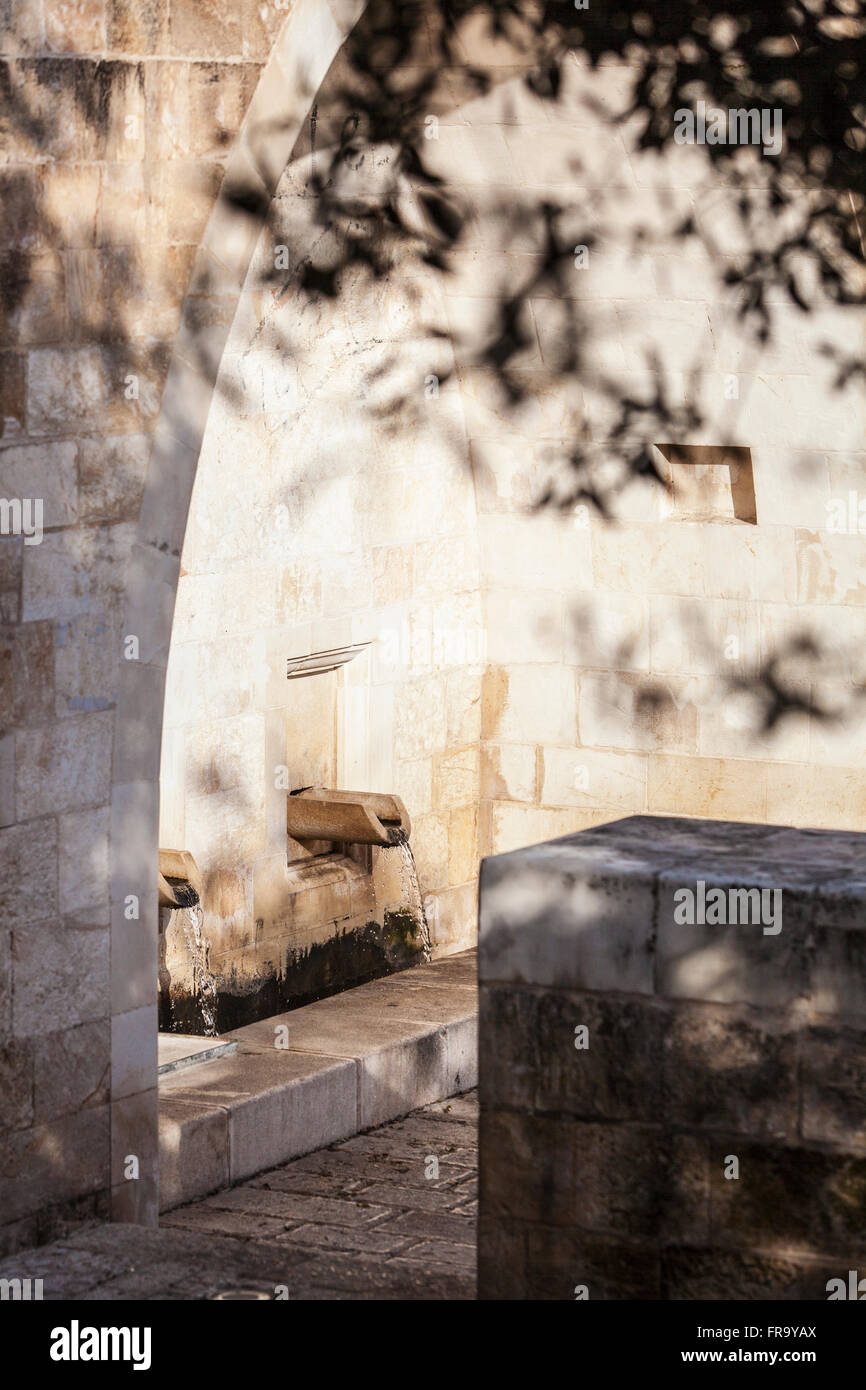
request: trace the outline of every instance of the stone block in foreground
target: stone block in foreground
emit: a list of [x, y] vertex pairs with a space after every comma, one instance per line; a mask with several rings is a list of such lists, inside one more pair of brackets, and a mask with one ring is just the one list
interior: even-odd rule
[[866, 834], [672, 818], [636, 816], [484, 861], [481, 874], [479, 957], [480, 1178], [479, 1297], [490, 1299], [827, 1299], [829, 1281], [866, 1268]]

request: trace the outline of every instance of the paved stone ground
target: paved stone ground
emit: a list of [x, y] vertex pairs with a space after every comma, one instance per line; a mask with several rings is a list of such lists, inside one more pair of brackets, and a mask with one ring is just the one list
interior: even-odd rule
[[[406, 1117], [263, 1173], [240, 1185], [163, 1214], [158, 1232], [130, 1226], [100, 1226], [0, 1263], [0, 1277], [43, 1277], [45, 1299], [203, 1299], [225, 1290], [255, 1289], [274, 1297], [276, 1288], [286, 1288], [290, 1299], [471, 1299], [475, 1297], [477, 1146], [477, 1094], [472, 1092], [419, 1109]], [[434, 1158], [438, 1164], [438, 1177], [426, 1177]]]
[[[474, 1297], [477, 1194], [477, 1092], [419, 1109], [405, 1118], [361, 1134], [257, 1176], [247, 1182], [164, 1214], [161, 1227], [290, 1247], [310, 1260], [299, 1264], [291, 1296], [310, 1296], [321, 1278], [338, 1276], [338, 1286], [365, 1294], [365, 1271], [376, 1272], [375, 1287], [389, 1287], [391, 1297]], [[438, 1164], [438, 1179], [425, 1174]]]

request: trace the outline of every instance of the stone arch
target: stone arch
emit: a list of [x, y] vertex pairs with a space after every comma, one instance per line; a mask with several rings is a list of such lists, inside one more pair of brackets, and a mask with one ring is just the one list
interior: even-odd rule
[[[571, 434], [565, 402], [538, 398], [524, 429], [480, 389], [472, 406], [488, 498], [489, 582], [488, 626], [498, 642], [485, 688], [485, 793], [478, 812], [488, 822], [483, 845], [495, 853], [633, 810], [712, 810], [761, 819], [792, 815], [791, 785], [806, 787], [795, 812], [824, 823], [862, 817], [864, 778], [852, 775], [836, 797], [846, 746], [802, 725], [769, 753], [719, 721], [720, 700], [700, 689], [693, 651], [654, 653], [644, 585], [652, 573], [651, 614], [663, 621], [683, 600], [746, 604], [749, 622], [767, 586], [776, 613], [790, 619], [802, 592], [834, 621], [848, 597], [849, 536], [820, 540], [809, 535], [831, 499], [827, 461], [810, 489], [780, 467], [780, 448], [836, 453], [833, 488], [843, 490], [848, 454], [862, 467], [862, 414], [827, 409], [812, 349], [794, 334], [778, 360], [772, 389], [741, 356], [737, 334], [718, 347], [716, 374], [741, 372], [751, 413], [743, 443], [754, 447], [759, 530], [685, 519], [657, 535], [662, 500], [636, 497], [620, 542], [578, 517], [565, 539], [553, 529], [531, 540], [516, 512], [532, 481], [520, 469], [539, 433], [557, 439]], [[155, 1160], [154, 941], [158, 760], [166, 664], [186, 516], [216, 372], [259, 229], [255, 219], [233, 208], [230, 189], [240, 181], [268, 199], [324, 75], [364, 5], [299, 0], [282, 28], [230, 156], [227, 178], [199, 249], [156, 427], [142, 510], [123, 514], [135, 531], [131, 571], [124, 582], [123, 632], [139, 639], [139, 661], [121, 661], [111, 628], [98, 684], [79, 681], [55, 718], [52, 696], [14, 739], [17, 823], [5, 859], [27, 941], [15, 966], [16, 1011], [34, 1002], [60, 1041], [82, 1022], [100, 1028], [99, 1061], [111, 1017], [112, 1083], [99, 1082], [98, 1124], [78, 1125], [65, 1100], [48, 1114], [40, 1142], [48, 1175], [29, 1184], [44, 1205], [58, 1200], [51, 1183], [69, 1155], [88, 1154], [63, 1183], [62, 1198], [113, 1190], [114, 1216], [145, 1220], [156, 1217], [154, 1182], [122, 1183], [120, 1163], [130, 1151]], [[650, 322], [674, 369], [724, 321], [713, 266], [661, 242], [635, 262], [613, 236], [570, 281], [570, 292], [602, 330], [606, 307], [615, 333], [610, 344], [632, 370]], [[488, 111], [474, 133], [443, 120], [442, 143], [482, 180], [488, 170], [512, 192], [550, 174], [574, 189], [555, 166], [576, 144], [613, 162], [609, 187], [622, 189], [623, 210], [647, 206], [654, 188], [675, 213], [679, 198], [696, 199], [689, 150], [671, 150], [659, 159], [586, 134], [585, 113], [557, 134], [524, 92], [517, 119]], [[74, 370], [99, 376], [99, 348], [84, 363], [80, 342], [73, 351], [37, 348], [27, 390], [35, 418], [27, 460], [41, 447], [44, 473], [66, 477], [73, 429], [92, 436], [110, 418], [105, 389], [91, 421], [63, 406]], [[81, 586], [76, 601], [99, 628], [102, 573], [126, 560], [76, 543], [60, 487], [51, 528], [73, 535], [53, 575], [25, 556], [23, 626], [63, 627], [70, 611], [61, 590]], [[104, 916], [79, 915], [80, 895], [63, 904], [49, 856], [70, 865], [101, 833], [109, 786], [104, 751], [115, 729], [111, 790], [111, 1000], [105, 1007]], [[147, 85], [134, 57], [113, 101], [107, 81], [105, 110], [121, 131], [85, 132], [115, 165], [103, 174], [105, 199], [133, 197], [135, 168], [117, 153], [126, 115]], [[243, 22], [224, 0], [171, 0], [181, 27], [150, 54], [219, 53], [208, 28], [219, 11], [236, 35]], [[60, 34], [55, 14], [47, 51], [74, 55], [106, 74], [124, 43], [84, 24], [81, 34]], [[50, 1018], [67, 979], [77, 984], [88, 966], [81, 926], [97, 929], [99, 1001], [73, 999]], [[564, 649], [566, 589], [582, 589], [601, 618]], [[540, 303], [531, 355], [547, 345], [556, 359], [559, 329], [549, 301]], [[17, 178], [13, 218], [26, 240], [34, 170]], [[581, 406], [605, 433], [605, 403], [584, 375]], [[659, 654], [663, 678], [650, 702], [642, 698], [650, 662]], [[68, 215], [69, 187], [52, 187], [58, 225]], [[583, 193], [608, 185], [604, 170], [587, 167]], [[61, 129], [56, 138], [67, 162], [78, 157], [76, 140]], [[13, 371], [3, 414], [15, 418], [20, 391]], [[20, 1051], [30, 1066], [39, 1026], [34, 1021]], [[622, 75], [604, 67], [600, 76], [614, 98]], [[466, 265], [470, 297], [478, 294], [478, 267]], [[25, 1169], [33, 1125], [19, 1128]], [[85, 163], [77, 196], [99, 175]], [[76, 774], [88, 783], [81, 795], [66, 795]], [[139, 898], [139, 921], [125, 917], [129, 898]], [[51, 60], [51, 81], [75, 64]], [[154, 0], [147, 13], [168, 15], [168, 0]], [[813, 764], [802, 740], [807, 733], [819, 750]], [[112, 1171], [108, 1176], [108, 1111], [112, 1122]], [[57, 853], [57, 819], [70, 834]], [[709, 448], [722, 436], [716, 432], [694, 442]], [[113, 15], [138, 8], [113, 0]], [[665, 312], [670, 299], [685, 302], [677, 314]], [[183, 196], [183, 167], [172, 185]], [[24, 915], [36, 899], [39, 921]], [[268, 48], [258, 35], [257, 64]], [[509, 487], [498, 489], [500, 463]], [[663, 540], [665, 563], [653, 562]]]
[[[110, 872], [112, 996], [123, 995], [123, 1008], [112, 1008], [112, 1218], [154, 1222], [157, 1208], [155, 1182], [122, 1183], [122, 1157], [131, 1151], [142, 1155], [142, 1173], [155, 1171], [156, 1135], [156, 1088], [125, 1097], [131, 1049], [148, 1057], [155, 1046], [156, 914], [155, 868], [158, 848], [159, 769], [165, 675], [186, 518], [220, 359], [269, 203], [326, 73], [365, 6], [365, 0], [297, 0], [280, 31], [260, 77], [227, 162], [222, 186], [197, 252], [153, 437], [145, 488], [126, 582], [122, 632], [138, 639], [138, 660], [119, 660], [110, 810]], [[250, 212], [232, 198], [234, 189], [254, 190], [259, 211]], [[127, 920], [129, 900], [138, 899], [139, 921]]]

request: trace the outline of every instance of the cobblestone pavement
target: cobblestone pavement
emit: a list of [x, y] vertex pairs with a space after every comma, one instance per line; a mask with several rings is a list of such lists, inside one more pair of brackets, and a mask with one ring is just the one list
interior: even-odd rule
[[329, 1286], [353, 1297], [474, 1298], [477, 1195], [477, 1092], [471, 1092], [418, 1110], [405, 1117], [259, 1175], [249, 1181], [163, 1214], [161, 1228], [290, 1248], [296, 1256], [289, 1297], [328, 1297]]
[[475, 1293], [477, 1094], [472, 1092], [416, 1110], [408, 1116], [299, 1159], [163, 1215], [158, 1229], [119, 1224], [94, 1224], [49, 1244], [0, 1261], [0, 1278], [43, 1278], [45, 1300], [194, 1300], [246, 1296], [299, 1300], [410, 1299], [474, 1299]]

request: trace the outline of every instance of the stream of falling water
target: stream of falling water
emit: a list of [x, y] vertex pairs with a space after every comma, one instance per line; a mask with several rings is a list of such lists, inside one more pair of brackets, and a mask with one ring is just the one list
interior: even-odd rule
[[193, 973], [193, 988], [199, 1003], [206, 1036], [216, 1036], [215, 1014], [217, 999], [216, 983], [207, 963], [207, 947], [202, 930], [203, 912], [200, 902], [183, 909], [183, 928], [192, 963]]
[[421, 891], [415, 859], [407, 837], [402, 831], [395, 834], [393, 847], [400, 852], [401, 860], [401, 880], [407, 890], [406, 896], [417, 904], [417, 910], [420, 922], [423, 959], [426, 963], [432, 960], [432, 944], [429, 924]]

